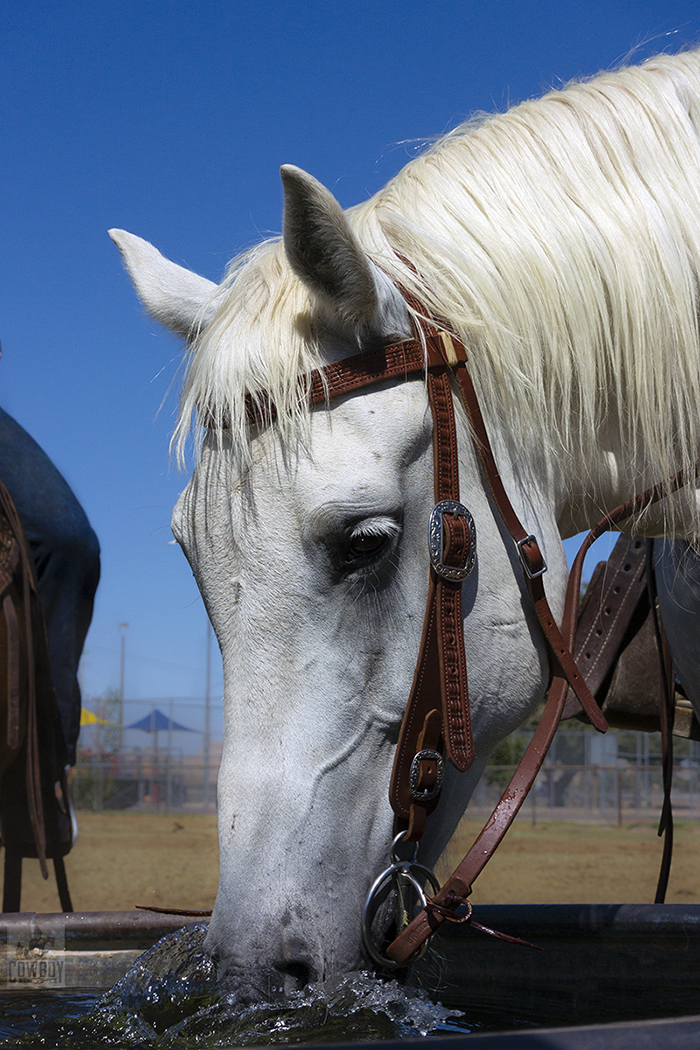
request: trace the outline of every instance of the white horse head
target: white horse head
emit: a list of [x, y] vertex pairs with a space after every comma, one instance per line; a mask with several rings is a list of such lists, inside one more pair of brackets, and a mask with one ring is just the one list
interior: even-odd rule
[[[219, 288], [177, 267], [135, 236], [112, 231], [148, 311], [191, 341], [178, 436], [181, 445], [196, 409], [205, 430], [192, 479], [176, 507], [172, 525], [194, 571], [222, 650], [225, 681], [225, 740], [219, 784], [220, 886], [207, 940], [236, 979], [265, 993], [351, 969], [361, 962], [359, 919], [367, 888], [385, 864], [394, 824], [387, 793], [396, 739], [416, 666], [429, 572], [426, 526], [433, 503], [431, 419], [423, 381], [391, 381], [311, 410], [299, 396], [298, 377], [312, 368], [411, 334], [411, 310], [396, 287], [400, 284], [454, 328], [469, 349], [472, 372], [506, 488], [522, 523], [539, 538], [547, 562], [549, 603], [560, 610], [566, 571], [560, 535], [578, 531], [635, 491], [695, 459], [699, 442], [696, 278], [700, 253], [700, 183], [679, 176], [690, 150], [699, 159], [696, 113], [700, 96], [700, 59], [687, 54], [582, 84], [450, 135], [365, 205], [346, 214], [323, 186], [297, 168], [284, 168], [285, 212], [283, 241], [265, 243], [236, 262]], [[542, 696], [550, 670], [514, 547], [495, 518], [463, 411], [457, 410], [461, 497], [477, 522], [477, 564], [462, 591], [476, 760], [467, 774], [450, 773], [420, 849], [423, 862], [434, 863], [461, 815], [493, 746], [519, 724]], [[252, 432], [247, 422], [246, 397], [264, 390], [276, 412]], [[694, 508], [687, 502], [665, 510], [695, 527]], [[674, 419], [660, 417], [670, 398]], [[664, 149], [649, 139], [665, 132]]]

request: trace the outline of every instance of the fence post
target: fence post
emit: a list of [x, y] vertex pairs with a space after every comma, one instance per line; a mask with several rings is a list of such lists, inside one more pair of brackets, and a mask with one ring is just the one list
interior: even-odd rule
[[617, 774], [617, 786], [618, 808], [618, 826], [623, 827], [623, 794], [622, 769], [618, 769]]

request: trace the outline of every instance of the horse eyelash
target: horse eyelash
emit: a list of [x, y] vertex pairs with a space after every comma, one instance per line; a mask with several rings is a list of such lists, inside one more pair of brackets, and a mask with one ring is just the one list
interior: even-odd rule
[[363, 537], [385, 537], [388, 539], [394, 539], [399, 537], [402, 531], [401, 524], [393, 518], [383, 516], [376, 518], [367, 520], [357, 523], [350, 533], [349, 538], [351, 540]]

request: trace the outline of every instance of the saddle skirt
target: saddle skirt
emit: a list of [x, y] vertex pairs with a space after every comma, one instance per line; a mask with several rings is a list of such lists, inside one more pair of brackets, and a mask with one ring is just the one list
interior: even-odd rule
[[[574, 649], [574, 656], [610, 726], [615, 728], [654, 732], [661, 732], [661, 706], [664, 693], [663, 664], [655, 630], [649, 588], [647, 540], [621, 533], [608, 560], [598, 562], [580, 605]], [[672, 731], [674, 735], [700, 741], [700, 725], [681, 683], [676, 679], [673, 700]], [[575, 717], [588, 721], [575, 696], [570, 690], [561, 720]]]

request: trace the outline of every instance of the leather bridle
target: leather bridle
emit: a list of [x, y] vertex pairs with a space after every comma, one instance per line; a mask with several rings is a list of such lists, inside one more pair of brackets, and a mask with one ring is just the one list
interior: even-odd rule
[[[300, 396], [313, 406], [381, 383], [425, 374], [434, 427], [434, 508], [429, 521], [430, 581], [420, 652], [396, 750], [389, 795], [404, 840], [418, 841], [439, 799], [445, 760], [461, 771], [468, 769], [474, 757], [470, 718], [461, 597], [463, 582], [472, 570], [476, 552], [476, 531], [470, 512], [460, 503], [458, 454], [452, 389], [454, 381], [459, 389], [495, 511], [512, 537], [550, 658], [551, 678], [543, 715], [514, 776], [476, 842], [447, 882], [408, 924], [385, 951], [389, 965], [406, 965], [444, 920], [464, 921], [456, 910], [468, 908], [472, 883], [491, 857], [520, 808], [542, 764], [558, 724], [570, 686], [595, 728], [604, 732], [608, 726], [572, 655], [583, 560], [593, 540], [643, 507], [672, 492], [685, 482], [682, 474], [639, 495], [605, 516], [592, 530], [578, 554], [569, 578], [561, 630], [557, 625], [545, 595], [543, 580], [546, 567], [537, 538], [525, 529], [512, 506], [499, 473], [467, 364], [467, 352], [461, 340], [448, 328], [426, 320], [418, 302], [402, 291], [415, 316], [416, 337], [333, 362], [300, 378]], [[275, 419], [275, 406], [264, 391], [247, 395], [246, 410], [251, 426]]]

